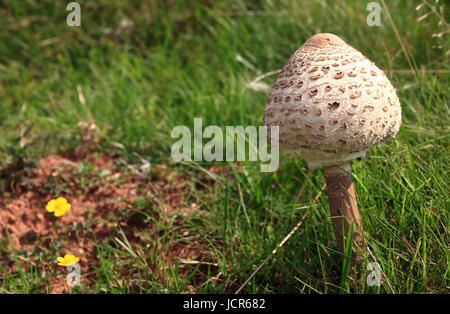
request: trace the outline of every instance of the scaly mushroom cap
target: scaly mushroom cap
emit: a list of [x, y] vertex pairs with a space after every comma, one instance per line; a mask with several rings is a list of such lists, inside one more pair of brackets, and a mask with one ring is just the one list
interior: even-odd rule
[[310, 168], [339, 164], [348, 161], [365, 156], [365, 152], [370, 146], [393, 138], [398, 131], [401, 123], [401, 107], [394, 88], [386, 77], [385, 73], [372, 62], [355, 49], [333, 34], [324, 33], [312, 36], [293, 54], [277, 78], [268, 96], [263, 121], [265, 126], [279, 126], [279, 134], [280, 150], [289, 155], [296, 154], [306, 160]]

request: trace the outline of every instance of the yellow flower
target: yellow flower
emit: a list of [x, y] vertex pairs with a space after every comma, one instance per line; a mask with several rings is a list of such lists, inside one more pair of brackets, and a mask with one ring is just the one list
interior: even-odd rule
[[71, 207], [71, 206], [64, 197], [60, 197], [56, 199], [54, 199], [49, 201], [46, 206], [46, 210], [49, 212], [54, 212], [55, 217], [58, 217], [63, 215], [72, 208]]
[[63, 257], [57, 257], [58, 264], [56, 265], [64, 266], [66, 267], [72, 264], [79, 262], [79, 258], [74, 256], [75, 255], [67, 254]]

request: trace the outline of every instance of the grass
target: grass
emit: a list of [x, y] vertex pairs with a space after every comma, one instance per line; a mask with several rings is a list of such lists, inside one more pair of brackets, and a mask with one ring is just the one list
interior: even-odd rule
[[[234, 292], [276, 247], [310, 208], [301, 227], [256, 274], [241, 291], [247, 293], [444, 293], [449, 291], [449, 172], [448, 98], [450, 84], [448, 10], [444, 3], [424, 0], [420, 9], [414, 1], [385, 1], [394, 26], [383, 8], [380, 28], [366, 25], [366, 3], [362, 1], [130, 1], [79, 1], [82, 9], [82, 27], [67, 27], [65, 2], [43, 1], [3, 1], [0, 5], [0, 42], [0, 165], [22, 170], [46, 154], [71, 152], [83, 142], [82, 122], [95, 124], [95, 150], [104, 154], [117, 155], [128, 165], [140, 165], [147, 160], [153, 169], [166, 165], [187, 176], [186, 204], [197, 203], [210, 214], [179, 218], [161, 219], [161, 210], [151, 198], [143, 197], [131, 205], [148, 223], [148, 229], [140, 233], [138, 242], [129, 242], [127, 233], [119, 228], [98, 242], [89, 233], [89, 226], [67, 226], [81, 229], [95, 246], [96, 260], [86, 267], [86, 282], [71, 292], [96, 293], [183, 293], [193, 291], [207, 293]], [[289, 57], [309, 36], [319, 32], [331, 32], [337, 34], [372, 60], [385, 71], [396, 88], [402, 107], [403, 124], [395, 140], [372, 148], [366, 159], [353, 163], [354, 182], [370, 255], [366, 261], [378, 261], [383, 273], [382, 287], [368, 287], [365, 283], [368, 272], [364, 265], [354, 271], [342, 265], [328, 215], [323, 173], [320, 169], [309, 173], [303, 160], [282, 158], [278, 172], [261, 174], [258, 162], [222, 163], [230, 175], [214, 175], [208, 182], [202, 179], [212, 164], [207, 162], [174, 164], [170, 155], [172, 128], [178, 125], [192, 126], [194, 117], [203, 117], [203, 125], [260, 125], [267, 94], [246, 88], [246, 84], [259, 75], [282, 68]], [[64, 239], [52, 241], [52, 247], [41, 248], [39, 238], [33, 251], [10, 250], [5, 236], [0, 255], [0, 293], [52, 292], [52, 284], [48, 278], [64, 279], [65, 273], [53, 266], [55, 256], [64, 249]], [[199, 245], [208, 263], [188, 264], [164, 257], [175, 245]], [[99, 177], [88, 166], [80, 176], [87, 184]], [[12, 173], [1, 181], [27, 184], [21, 177]], [[270, 86], [276, 76], [268, 76], [263, 81]], [[55, 183], [47, 188], [55, 193], [59, 185]], [[5, 270], [12, 261], [17, 271]], [[118, 214], [110, 220], [120, 222], [123, 217]], [[134, 23], [125, 28], [125, 17]]]

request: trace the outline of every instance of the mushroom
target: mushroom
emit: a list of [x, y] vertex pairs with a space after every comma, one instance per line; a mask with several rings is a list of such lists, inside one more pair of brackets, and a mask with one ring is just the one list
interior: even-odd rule
[[278, 76], [268, 96], [263, 121], [265, 126], [279, 126], [280, 151], [288, 155], [298, 155], [306, 161], [309, 168], [313, 169], [323, 167], [326, 182], [330, 214], [339, 248], [343, 253], [343, 238], [348, 234], [349, 228], [353, 223], [353, 239], [359, 248], [363, 248], [361, 235], [362, 229], [360, 215], [358, 211], [352, 179], [350, 161], [364, 157], [369, 147], [393, 138], [398, 132], [401, 122], [401, 107], [395, 90], [383, 71], [358, 51], [333, 34], [321, 33], [311, 37], [293, 54]]

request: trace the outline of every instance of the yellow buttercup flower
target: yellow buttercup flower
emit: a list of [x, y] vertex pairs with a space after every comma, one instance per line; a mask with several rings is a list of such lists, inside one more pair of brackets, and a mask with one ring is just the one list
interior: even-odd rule
[[56, 199], [54, 199], [49, 201], [46, 206], [46, 210], [49, 212], [54, 212], [55, 217], [58, 217], [63, 215], [72, 208], [71, 207], [71, 206], [64, 197], [60, 197]]
[[64, 266], [66, 267], [72, 264], [79, 262], [79, 258], [74, 256], [75, 255], [67, 254], [63, 257], [57, 257], [58, 264], [56, 265]]

